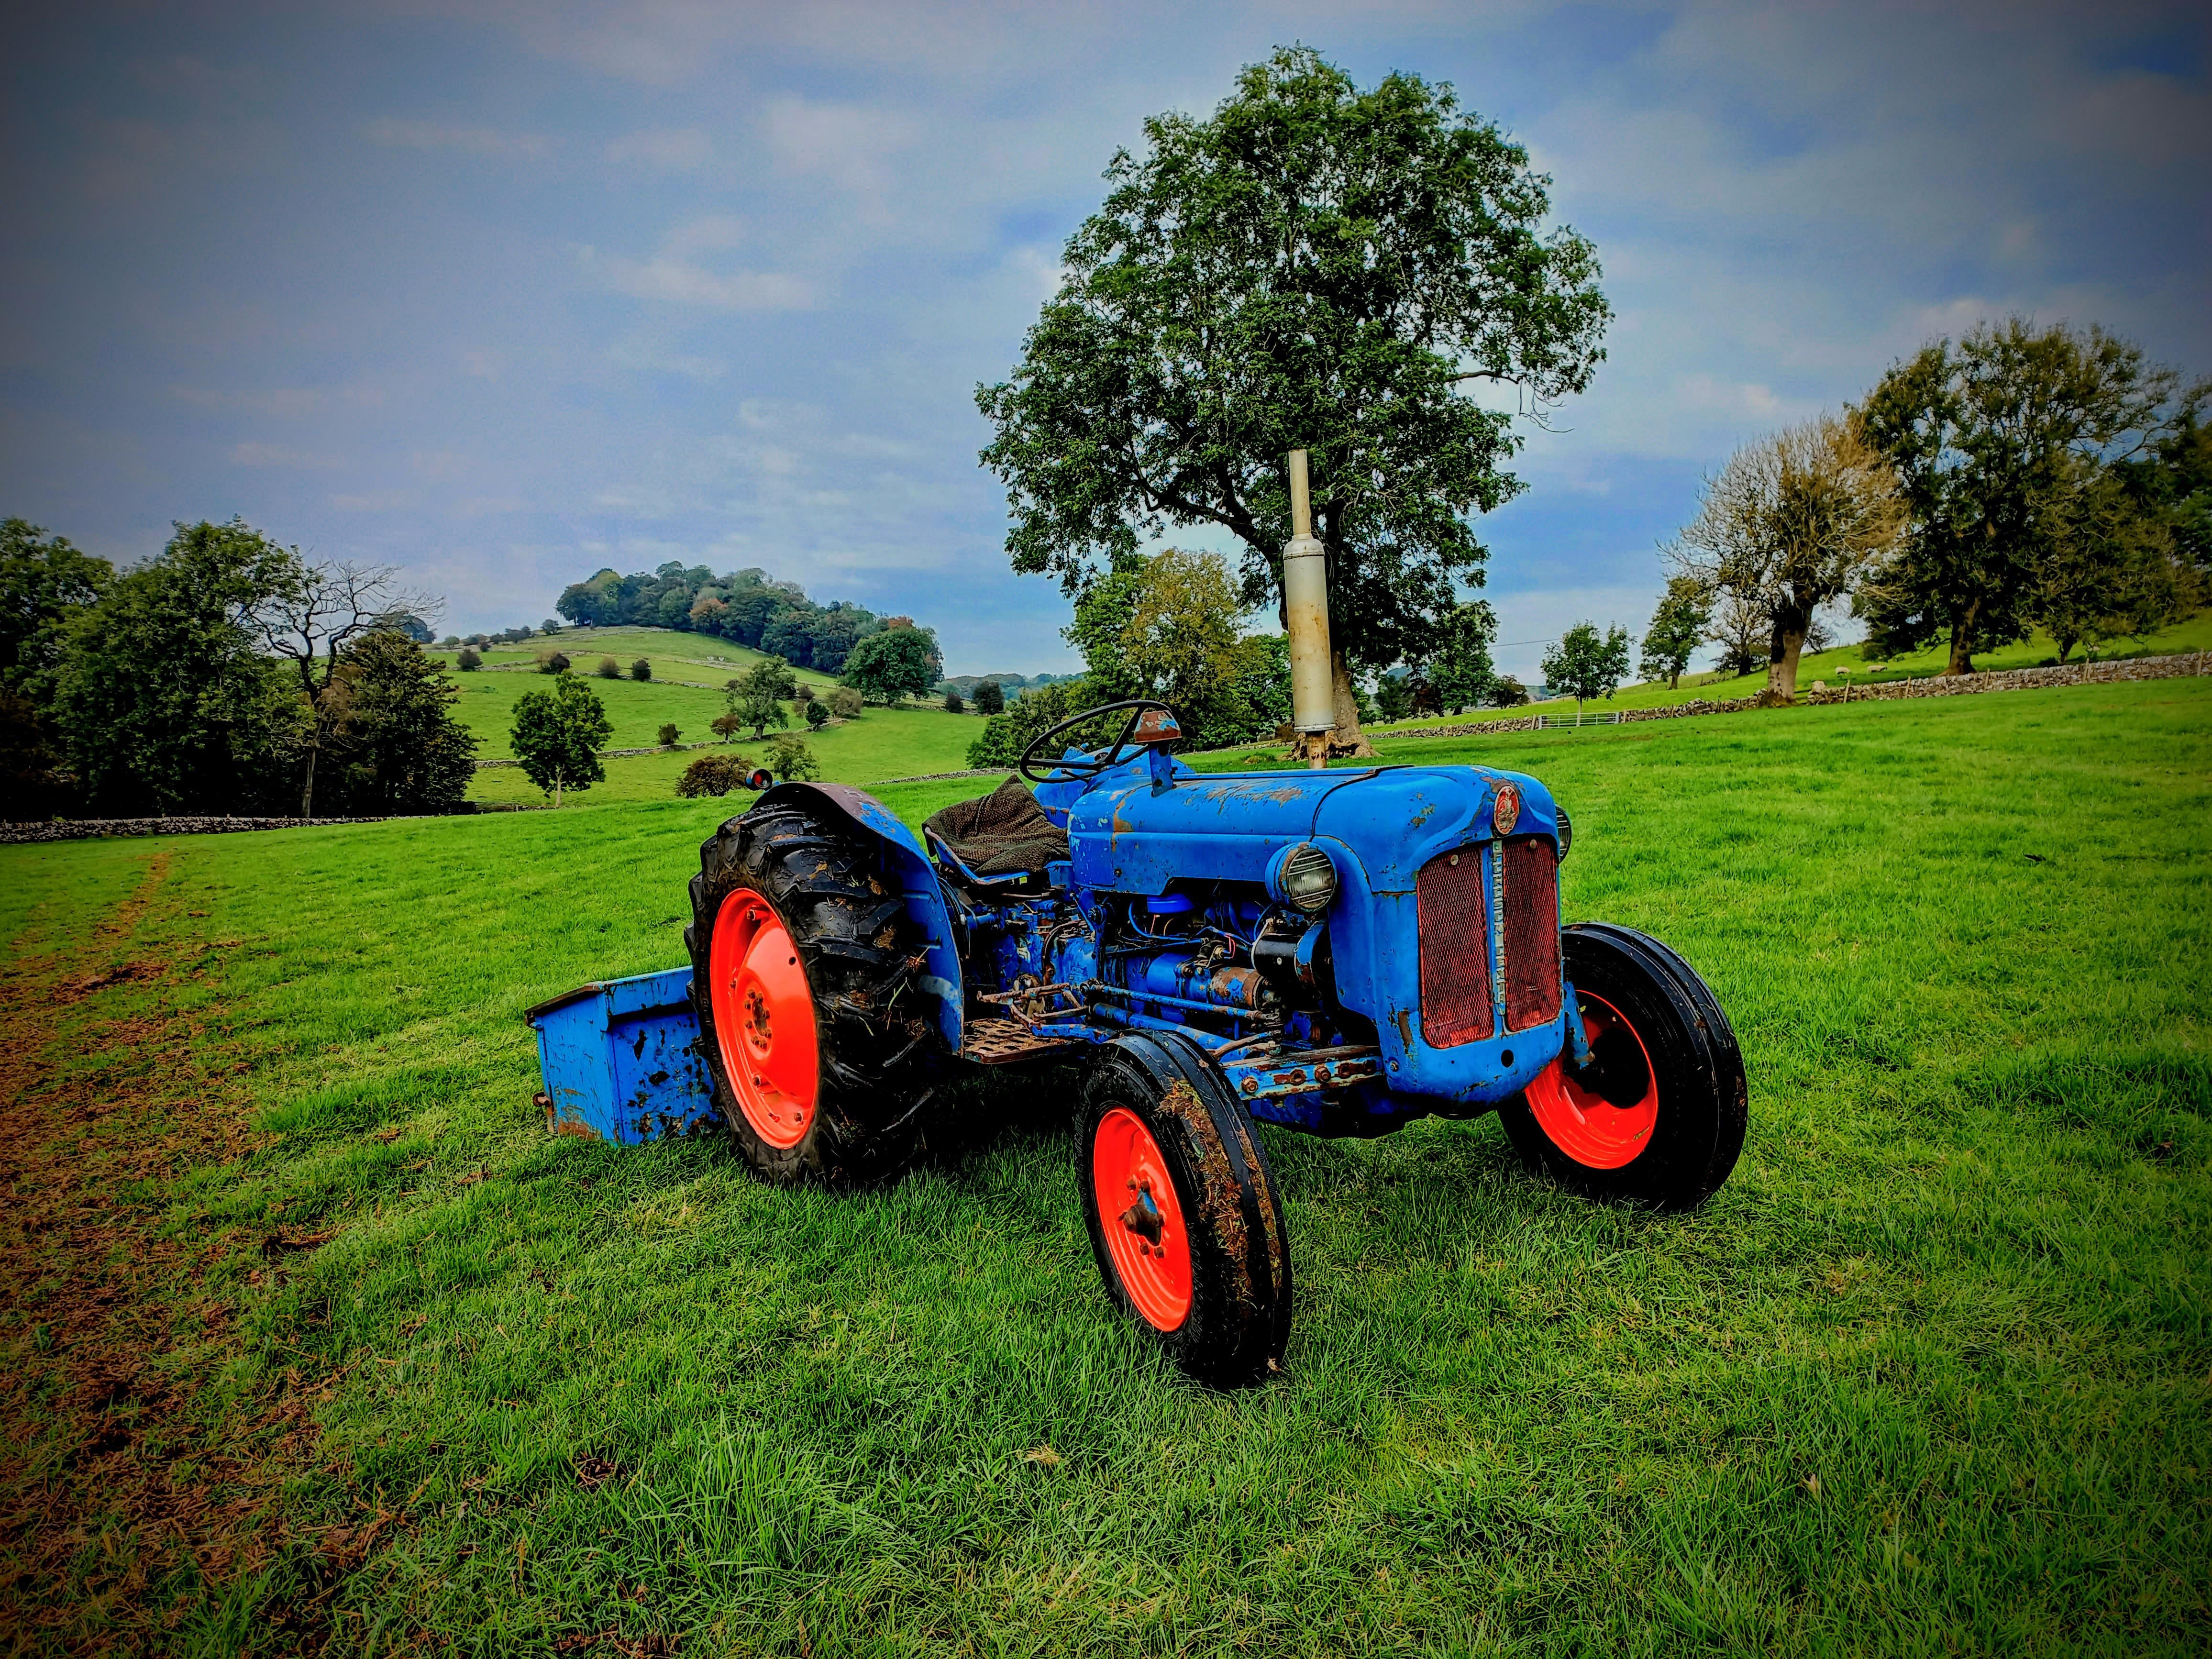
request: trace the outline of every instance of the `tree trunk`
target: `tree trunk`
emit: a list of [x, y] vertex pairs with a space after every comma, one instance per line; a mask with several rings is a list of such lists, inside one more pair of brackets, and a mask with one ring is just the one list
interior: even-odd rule
[[1376, 751], [1362, 732], [1351, 673], [1344, 651], [1332, 647], [1332, 662], [1334, 694], [1334, 726], [1329, 736], [1332, 754], [1359, 757], [1374, 757]]
[[1802, 629], [1777, 629], [1777, 653], [1770, 666], [1770, 690], [1781, 701], [1794, 701], [1796, 690], [1799, 663], [1806, 635]]
[[1681, 671], [1678, 670], [1669, 676], [1669, 688], [1670, 691], [1679, 690], [1679, 683]]
[[562, 804], [562, 776], [556, 773], [555, 779], [556, 807], [557, 811]]
[[1946, 678], [1969, 675], [1974, 672], [1971, 654], [1973, 623], [1978, 610], [1978, 601], [1969, 605], [1965, 614], [1954, 623], [1950, 639], [1948, 659], [1945, 672]]
[[303, 788], [301, 817], [310, 819], [313, 816], [313, 796], [316, 764], [319, 751], [319, 744], [311, 742], [308, 748]]
[[2065, 665], [2072, 648], [2079, 636], [2071, 633], [2064, 633], [2053, 636], [2059, 647], [2057, 660], [2059, 665]]

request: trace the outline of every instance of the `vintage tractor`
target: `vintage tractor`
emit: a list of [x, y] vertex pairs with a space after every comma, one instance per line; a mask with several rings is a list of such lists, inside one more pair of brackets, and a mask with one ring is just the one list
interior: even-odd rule
[[[1558, 871], [1571, 844], [1570, 818], [1535, 778], [1481, 766], [1369, 766], [1200, 774], [1170, 753], [1181, 734], [1167, 705], [1139, 700], [1094, 709], [1038, 736], [997, 790], [936, 813], [919, 836], [869, 794], [836, 784], [781, 783], [706, 840], [690, 889], [690, 989], [714, 1106], [762, 1177], [842, 1184], [890, 1176], [914, 1155], [933, 1094], [960, 1067], [1079, 1060], [1085, 1077], [1073, 1141], [1078, 1188], [1108, 1294], [1192, 1376], [1225, 1385], [1261, 1378], [1281, 1360], [1290, 1325], [1291, 1270], [1281, 1200], [1255, 1121], [1330, 1135], [1376, 1135], [1425, 1114], [1467, 1118], [1494, 1109], [1527, 1164], [1583, 1194], [1674, 1209], [1698, 1204], [1729, 1176], [1746, 1132], [1746, 1073], [1727, 1018], [1696, 971], [1659, 941], [1621, 926], [1559, 923]], [[1292, 458], [1300, 534], [1289, 550], [1295, 723], [1310, 744], [1330, 725], [1325, 592]]]

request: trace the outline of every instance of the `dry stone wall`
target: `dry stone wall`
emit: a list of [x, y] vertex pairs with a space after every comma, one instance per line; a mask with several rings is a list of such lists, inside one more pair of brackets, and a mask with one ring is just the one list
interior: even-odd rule
[[[2200, 653], [1885, 682], [1863, 686], [1800, 690], [1798, 704], [1836, 704], [1889, 699], [1947, 696], [2212, 674], [2212, 653]], [[1763, 706], [1761, 697], [1752, 696], [1729, 700], [1694, 699], [1682, 703], [1621, 710], [1618, 718], [1624, 723], [1742, 712]], [[1379, 734], [1393, 738], [1460, 737], [1540, 729], [1541, 717], [1526, 716], [1478, 723], [1401, 729]]]

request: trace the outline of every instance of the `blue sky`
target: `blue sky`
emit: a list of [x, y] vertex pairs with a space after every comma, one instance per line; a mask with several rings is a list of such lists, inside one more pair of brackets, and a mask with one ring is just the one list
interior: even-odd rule
[[1006, 568], [1003, 495], [974, 458], [987, 437], [971, 390], [1006, 374], [1110, 155], [1160, 109], [1210, 110], [1241, 64], [1303, 40], [1368, 82], [1394, 67], [1451, 82], [1553, 173], [1556, 216], [1595, 240], [1618, 315], [1595, 388], [1528, 438], [1522, 498], [1481, 522], [1507, 669], [1533, 672], [1540, 640], [1582, 617], [1640, 627], [1661, 585], [1653, 546], [1692, 512], [1698, 478], [1741, 440], [1853, 397], [1923, 339], [2013, 311], [2106, 324], [2197, 374], [2212, 371], [2212, 91], [2198, 8], [2104, 5], [785, 5], [407, 0], [391, 4], [12, 7], [1, 27], [0, 513], [27, 517], [122, 562], [158, 550], [172, 520], [237, 515], [320, 556], [394, 561], [446, 599], [459, 631], [543, 617], [562, 585], [602, 565], [760, 565], [809, 589], [933, 623], [955, 672], [1069, 667], [1058, 588]]

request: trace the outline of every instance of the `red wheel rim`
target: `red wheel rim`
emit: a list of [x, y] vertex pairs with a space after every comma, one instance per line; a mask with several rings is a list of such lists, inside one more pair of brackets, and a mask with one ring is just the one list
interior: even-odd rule
[[1524, 1096], [1535, 1121], [1555, 1147], [1577, 1164], [1593, 1169], [1616, 1170], [1633, 1161], [1647, 1146], [1657, 1121], [1659, 1097], [1656, 1073], [1646, 1047], [1631, 1023], [1604, 1000], [1583, 992], [1580, 996], [1586, 1036], [1593, 1047], [1616, 1027], [1635, 1039], [1645, 1065], [1646, 1084], [1640, 1099], [1624, 1108], [1585, 1088], [1566, 1072], [1563, 1054], [1528, 1085]]
[[1101, 1227], [1121, 1285], [1140, 1316], [1162, 1332], [1177, 1329], [1188, 1316], [1192, 1297], [1192, 1267], [1188, 1237], [1171, 1177], [1156, 1140], [1140, 1119], [1129, 1109], [1115, 1106], [1103, 1115], [1095, 1133], [1092, 1157], [1094, 1187]]
[[762, 1139], [778, 1148], [791, 1148], [805, 1137], [815, 1116], [818, 1081], [817, 1031], [811, 994], [793, 941], [781, 918], [762, 896], [741, 890], [727, 896], [717, 914], [709, 949], [710, 1002], [723, 1068], [745, 1118]]

